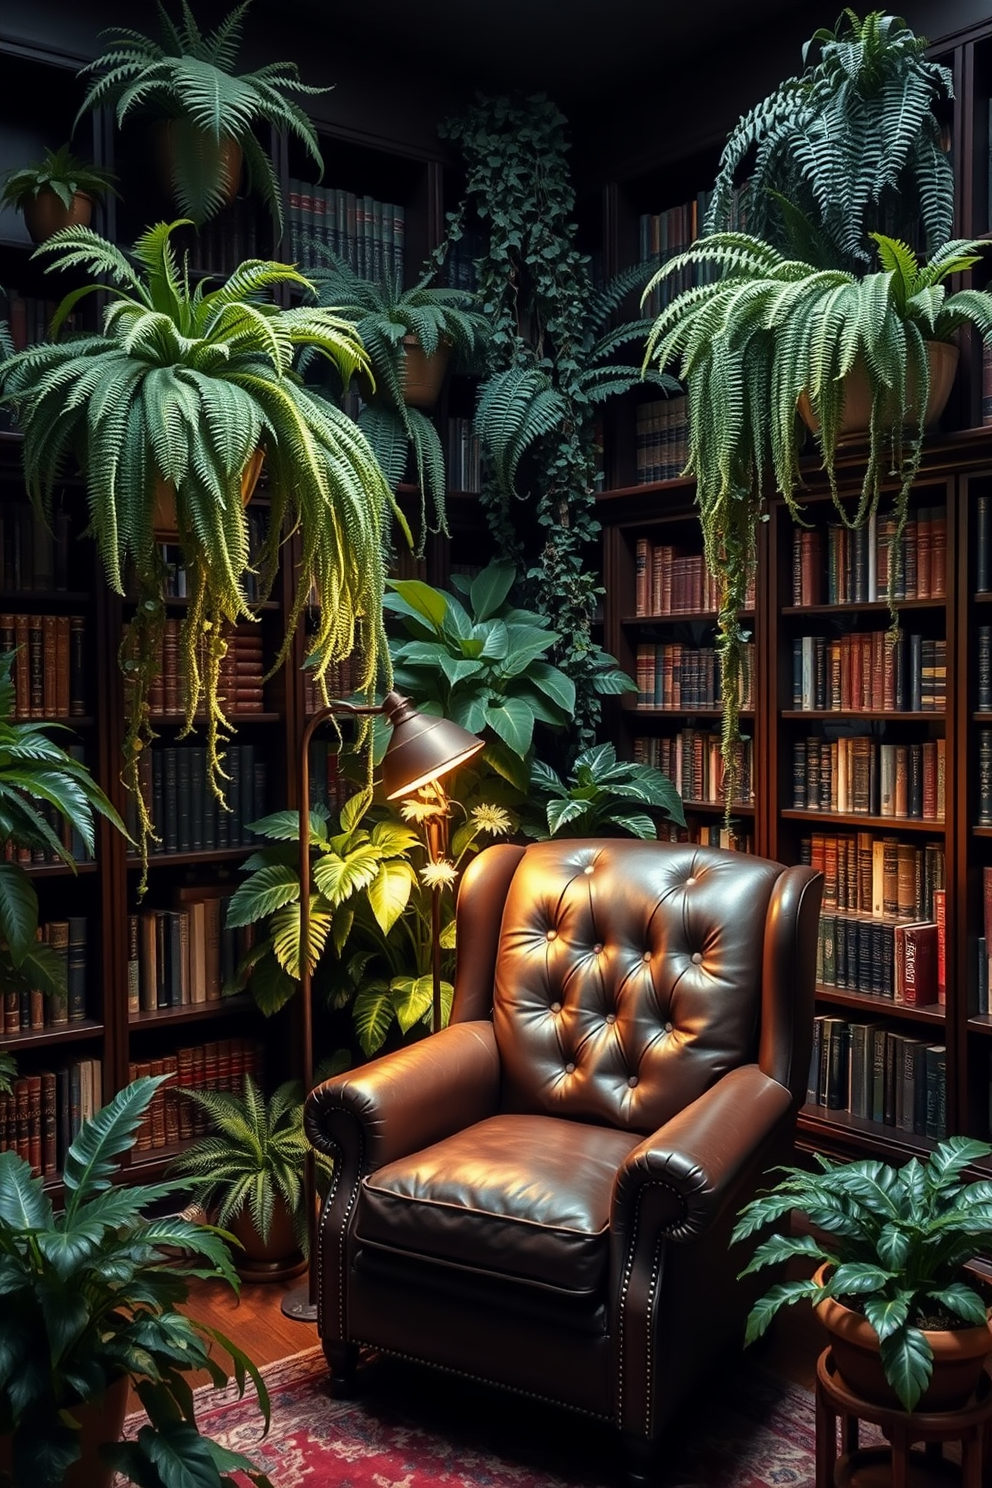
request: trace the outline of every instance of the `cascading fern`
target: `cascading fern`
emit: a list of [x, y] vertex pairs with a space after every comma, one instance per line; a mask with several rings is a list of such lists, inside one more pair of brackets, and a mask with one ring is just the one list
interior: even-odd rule
[[[152, 738], [147, 689], [160, 664], [159, 646], [164, 613], [153, 515], [157, 482], [166, 481], [175, 492], [176, 521], [187, 567], [190, 601], [180, 636], [186, 687], [186, 733], [201, 706], [206, 712], [209, 781], [223, 801], [220, 745], [230, 732], [218, 691], [225, 627], [257, 616], [245, 596], [245, 578], [257, 570], [260, 602], [268, 595], [285, 535], [298, 530], [301, 552], [278, 666], [315, 588], [321, 606], [311, 654], [317, 678], [360, 645], [356, 687], [367, 694], [391, 671], [382, 620], [384, 522], [391, 511], [408, 537], [408, 529], [362, 432], [335, 405], [304, 386], [292, 365], [302, 347], [331, 361], [345, 380], [369, 363], [353, 327], [329, 310], [308, 305], [282, 310], [265, 297], [283, 283], [312, 294], [311, 283], [287, 264], [247, 260], [217, 290], [191, 284], [169, 240], [180, 222], [152, 227], [133, 247], [136, 268], [118, 249], [87, 229], [66, 229], [40, 248], [56, 269], [83, 267], [111, 282], [86, 285], [65, 297], [52, 320], [53, 337], [82, 296], [99, 290], [110, 296], [101, 332], [30, 348], [0, 365], [0, 399], [13, 407], [24, 433], [23, 459], [27, 489], [41, 516], [50, 519], [55, 484], [77, 461], [87, 475], [90, 524], [111, 588], [124, 595], [129, 564], [137, 580], [137, 607], [120, 653], [130, 692], [124, 775], [136, 798], [143, 854], [153, 829], [138, 786], [139, 757]], [[242, 494], [243, 474], [258, 450], [263, 453], [271, 512], [261, 552], [252, 556]]]

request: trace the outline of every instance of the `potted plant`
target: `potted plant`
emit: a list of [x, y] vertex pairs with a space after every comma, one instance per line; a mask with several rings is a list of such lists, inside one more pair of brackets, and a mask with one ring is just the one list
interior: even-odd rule
[[489, 332], [488, 322], [476, 307], [476, 296], [462, 290], [432, 286], [427, 277], [405, 290], [397, 276], [379, 281], [363, 278], [323, 243], [313, 243], [314, 262], [305, 261], [305, 271], [317, 287], [319, 304], [333, 306], [335, 313], [353, 323], [369, 356], [375, 387], [359, 379], [364, 404], [357, 419], [394, 489], [403, 480], [411, 447], [423, 502], [431, 498], [438, 530], [446, 530], [444, 499], [446, 481], [443, 446], [430, 417], [451, 358], [465, 371], [480, 370]]
[[205, 1111], [213, 1131], [197, 1141], [172, 1164], [172, 1171], [183, 1178], [215, 1225], [234, 1234], [242, 1249], [233, 1258], [242, 1280], [278, 1280], [302, 1270], [308, 1251], [308, 1233], [304, 1208], [303, 1173], [307, 1143], [303, 1133], [301, 1088], [298, 1081], [286, 1081], [267, 1099], [249, 1075], [245, 1076], [243, 1093], [194, 1089], [184, 1092]]
[[[410, 533], [362, 432], [335, 405], [304, 385], [293, 369], [294, 353], [303, 346], [334, 363], [345, 379], [369, 363], [353, 327], [328, 310], [309, 306], [281, 310], [271, 299], [276, 285], [312, 286], [290, 265], [248, 260], [220, 288], [192, 287], [169, 242], [178, 222], [148, 230], [133, 247], [134, 262], [88, 229], [67, 229], [36, 252], [53, 255], [52, 267], [84, 266], [102, 278], [67, 295], [52, 320], [53, 337], [81, 296], [98, 290], [109, 298], [101, 331], [28, 349], [0, 364], [0, 400], [12, 406], [24, 433], [23, 462], [27, 489], [39, 513], [50, 518], [55, 483], [78, 463], [87, 475], [91, 529], [111, 588], [124, 595], [130, 568], [137, 604], [120, 654], [128, 686], [128, 723], [124, 746], [125, 780], [135, 794], [142, 853], [154, 828], [137, 784], [140, 753], [152, 738], [148, 690], [158, 669], [165, 620], [155, 494], [170, 496], [187, 569], [189, 600], [180, 642], [188, 730], [201, 710], [205, 714], [209, 779], [222, 799], [219, 743], [229, 728], [217, 693], [227, 627], [256, 615], [244, 594], [248, 571], [256, 573], [257, 604], [268, 596], [285, 534], [300, 532], [295, 596], [286, 616], [282, 661], [313, 591], [321, 599], [311, 658], [317, 677], [361, 642], [357, 687], [366, 691], [390, 665], [381, 621], [384, 519], [392, 509], [408, 538]], [[258, 552], [251, 552], [245, 504], [263, 457], [270, 503], [267, 533]]]
[[244, 162], [250, 188], [261, 195], [271, 214], [279, 241], [284, 222], [278, 182], [272, 162], [254, 134], [260, 124], [297, 139], [321, 172], [323, 168], [315, 127], [291, 95], [316, 95], [329, 90], [302, 84], [295, 62], [272, 62], [255, 72], [238, 74], [234, 69], [247, 2], [237, 5], [209, 35], [201, 32], [186, 0], [182, 0], [182, 20], [175, 24], [156, 0], [162, 39], [160, 43], [132, 29], [109, 31], [109, 49], [80, 71], [93, 76], [75, 123], [88, 111], [103, 105], [112, 105], [119, 128], [131, 114], [142, 113], [163, 121], [162, 146], [167, 171], [181, 214], [200, 226], [236, 196]]
[[[749, 1313], [746, 1341], [760, 1337], [781, 1307], [808, 1298], [829, 1331], [837, 1370], [856, 1395], [883, 1404], [899, 1403], [905, 1411], [954, 1409], [967, 1401], [977, 1384], [984, 1360], [992, 1350], [988, 1290], [966, 1266], [986, 1244], [992, 1223], [992, 1181], [967, 1181], [966, 1168], [992, 1153], [990, 1145], [961, 1136], [942, 1141], [924, 1160], [913, 1158], [899, 1170], [870, 1159], [841, 1164], [815, 1153], [818, 1172], [785, 1166], [782, 1181], [741, 1209], [732, 1239], [739, 1242], [765, 1232], [742, 1276], [799, 1257], [819, 1263], [813, 1278], [786, 1281], [772, 1287]], [[806, 1216], [814, 1232], [790, 1236], [766, 1232], [794, 1210]]]
[[540, 759], [532, 762], [530, 804], [539, 806], [541, 815], [525, 817], [522, 826], [527, 835], [539, 841], [557, 837], [585, 837], [621, 833], [648, 840], [657, 838], [656, 814], [685, 827], [685, 818], [681, 798], [673, 783], [660, 771], [647, 764], [618, 760], [613, 744], [601, 744], [578, 753], [566, 782]]
[[[119, 1158], [132, 1147], [137, 1130], [162, 1077], [135, 1080], [84, 1126], [64, 1158], [65, 1203], [58, 1213], [28, 1163], [11, 1151], [0, 1154], [0, 1276], [3, 1292], [3, 1351], [0, 1360], [0, 1473], [11, 1474], [14, 1488], [107, 1488], [115, 1468], [132, 1481], [176, 1488], [194, 1482], [206, 1488], [231, 1488], [234, 1472], [243, 1472], [260, 1488], [268, 1488], [268, 1479], [244, 1456], [200, 1436], [188, 1373], [206, 1369], [217, 1386], [227, 1384], [227, 1374], [212, 1353], [216, 1344], [230, 1357], [240, 1393], [251, 1378], [267, 1430], [270, 1409], [264, 1381], [246, 1355], [224, 1335], [181, 1312], [191, 1276], [217, 1278], [238, 1287], [223, 1232], [173, 1216], [149, 1219], [145, 1211], [177, 1191], [178, 1182], [130, 1186], [114, 1184]], [[132, 1441], [119, 1442], [129, 1384], [133, 1385], [149, 1418]]]
[[[11, 673], [16, 653], [0, 653], [0, 844], [48, 850], [75, 872], [74, 858], [44, 812], [51, 808], [81, 839], [88, 851], [94, 850], [94, 814], [101, 814], [123, 833], [124, 827], [114, 808], [83, 765], [49, 737], [48, 731], [62, 727], [56, 723], [14, 720], [15, 690]], [[21, 862], [0, 860], [0, 993], [39, 991], [54, 998], [66, 996], [66, 963], [52, 947], [38, 940], [38, 897], [30, 877]]]
[[[645, 361], [674, 369], [687, 385], [689, 404], [689, 473], [694, 474], [707, 564], [720, 583], [719, 643], [722, 653], [724, 759], [731, 772], [738, 729], [739, 650], [747, 638], [739, 621], [763, 510], [766, 473], [797, 516], [802, 401], [836, 500], [835, 460], [853, 373], [865, 380], [868, 448], [860, 502], [853, 516], [837, 501], [844, 522], [859, 526], [877, 509], [883, 480], [895, 473], [896, 560], [888, 570], [890, 598], [896, 593], [908, 495], [920, 463], [924, 431], [936, 414], [929, 395], [939, 379], [949, 393], [957, 354], [949, 345], [959, 326], [973, 323], [984, 336], [992, 327], [992, 296], [971, 289], [946, 297], [945, 279], [976, 264], [981, 243], [949, 240], [953, 200], [951, 166], [941, 148], [937, 105], [950, 93], [949, 73], [923, 57], [924, 43], [896, 18], [873, 13], [862, 22], [846, 11], [837, 32], [818, 31], [812, 39], [820, 56], [742, 120], [725, 149], [706, 235], [659, 270], [648, 290], [678, 273], [695, 273], [697, 280], [664, 307], [651, 329]], [[928, 262], [922, 268], [915, 248], [894, 234], [922, 221]], [[749, 231], [738, 231], [730, 214], [739, 174], [755, 163], [738, 205]]]
[[88, 226], [91, 220], [93, 205], [108, 193], [117, 194], [112, 173], [94, 165], [83, 163], [74, 156], [67, 143], [56, 151], [46, 150], [43, 161], [6, 172], [0, 203], [22, 211], [30, 237], [37, 244], [45, 242], [56, 232], [70, 226]]

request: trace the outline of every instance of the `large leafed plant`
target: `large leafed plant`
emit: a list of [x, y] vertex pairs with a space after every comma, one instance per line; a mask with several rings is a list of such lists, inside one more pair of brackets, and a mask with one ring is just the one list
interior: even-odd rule
[[[59, 478], [79, 465], [86, 473], [90, 524], [110, 586], [124, 595], [133, 569], [137, 606], [120, 654], [129, 686], [124, 775], [137, 797], [143, 851], [153, 827], [138, 788], [139, 755], [152, 736], [147, 691], [158, 668], [165, 615], [155, 511], [157, 491], [171, 494], [188, 576], [189, 605], [181, 633], [187, 731], [200, 711], [206, 712], [209, 782], [222, 799], [218, 745], [229, 729], [217, 691], [227, 626], [255, 618], [255, 605], [269, 594], [283, 538], [298, 530], [300, 549], [294, 598], [286, 616], [283, 656], [313, 590], [320, 601], [312, 654], [317, 677], [360, 645], [357, 687], [366, 691], [390, 665], [381, 622], [384, 523], [390, 511], [407, 527], [362, 432], [332, 403], [301, 383], [293, 361], [301, 347], [332, 361], [345, 379], [369, 364], [353, 327], [329, 310], [308, 305], [282, 310], [272, 301], [275, 288], [288, 283], [310, 294], [311, 284], [290, 266], [250, 259], [217, 289], [192, 283], [169, 243], [177, 222], [150, 228], [133, 247], [134, 262], [88, 229], [66, 229], [37, 251], [51, 255], [55, 269], [83, 267], [103, 279], [66, 295], [52, 321], [53, 337], [83, 295], [98, 291], [109, 297], [101, 331], [27, 349], [0, 365], [0, 395], [14, 410], [24, 434], [23, 461], [29, 495], [47, 520]], [[262, 548], [252, 553], [243, 496], [246, 470], [263, 455], [270, 509]], [[249, 604], [244, 585], [254, 575], [258, 599]]]

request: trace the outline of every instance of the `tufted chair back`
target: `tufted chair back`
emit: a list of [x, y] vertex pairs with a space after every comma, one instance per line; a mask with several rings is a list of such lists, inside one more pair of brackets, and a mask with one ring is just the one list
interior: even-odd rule
[[780, 867], [766, 861], [697, 847], [630, 840], [599, 839], [540, 843], [530, 847], [518, 858], [506, 897], [496, 957], [493, 1020], [503, 1075], [503, 1109], [509, 1112], [539, 1113], [648, 1133], [660, 1127], [732, 1069], [757, 1059], [766, 915]]

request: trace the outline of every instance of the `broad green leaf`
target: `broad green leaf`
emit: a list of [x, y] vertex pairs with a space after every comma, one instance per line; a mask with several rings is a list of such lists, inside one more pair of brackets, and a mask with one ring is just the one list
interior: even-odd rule
[[351, 833], [356, 829], [371, 804], [371, 793], [365, 788], [349, 798], [342, 809], [340, 815], [341, 830], [345, 833]]
[[226, 922], [229, 927], [246, 926], [267, 918], [278, 909], [299, 901], [299, 878], [295, 869], [282, 864], [272, 864], [258, 870], [235, 890], [228, 904]]
[[18, 863], [0, 861], [0, 940], [8, 944], [15, 966], [19, 964], [31, 946], [35, 943], [38, 915], [37, 895], [27, 875]]
[[485, 621], [493, 616], [508, 597], [517, 577], [516, 566], [511, 563], [491, 563], [472, 580], [469, 596], [471, 607], [477, 621]]
[[321, 856], [314, 865], [313, 876], [316, 886], [332, 906], [337, 907], [356, 894], [368, 888], [380, 870], [382, 863], [381, 854], [370, 842], [358, 846], [344, 857], [332, 852]]
[[575, 685], [567, 675], [559, 669], [546, 662], [534, 662], [527, 671], [528, 679], [559, 707], [567, 717], [572, 718], [575, 710]]
[[418, 580], [394, 580], [390, 579], [386, 581], [390, 588], [404, 600], [415, 613], [423, 617], [438, 632], [445, 620], [449, 607], [447, 598], [437, 590]]
[[47, 1230], [52, 1226], [52, 1207], [50, 1201], [44, 1191], [41, 1177], [32, 1178], [30, 1165], [13, 1151], [0, 1152], [0, 1222], [15, 1231]]
[[387, 861], [382, 863], [378, 873], [368, 886], [367, 893], [369, 904], [383, 934], [387, 936], [408, 905], [410, 894], [417, 881], [413, 868], [406, 862]]
[[930, 1379], [933, 1365], [931, 1349], [923, 1333], [915, 1328], [907, 1327], [884, 1338], [881, 1342], [881, 1358], [886, 1378], [894, 1389], [904, 1409], [912, 1412]]
[[368, 982], [357, 994], [353, 1006], [353, 1020], [356, 1036], [363, 1053], [368, 1057], [374, 1055], [383, 1045], [394, 1020], [395, 1013], [393, 999], [389, 986], [380, 980]]
[[507, 746], [522, 758], [528, 753], [533, 737], [534, 717], [529, 707], [520, 700], [512, 697], [504, 699], [501, 705], [491, 702], [483, 707], [483, 723], [491, 728]]
[[391, 984], [391, 991], [396, 1017], [402, 1032], [406, 1033], [432, 1009], [433, 983], [431, 974], [414, 978], [407, 976], [394, 978]]

